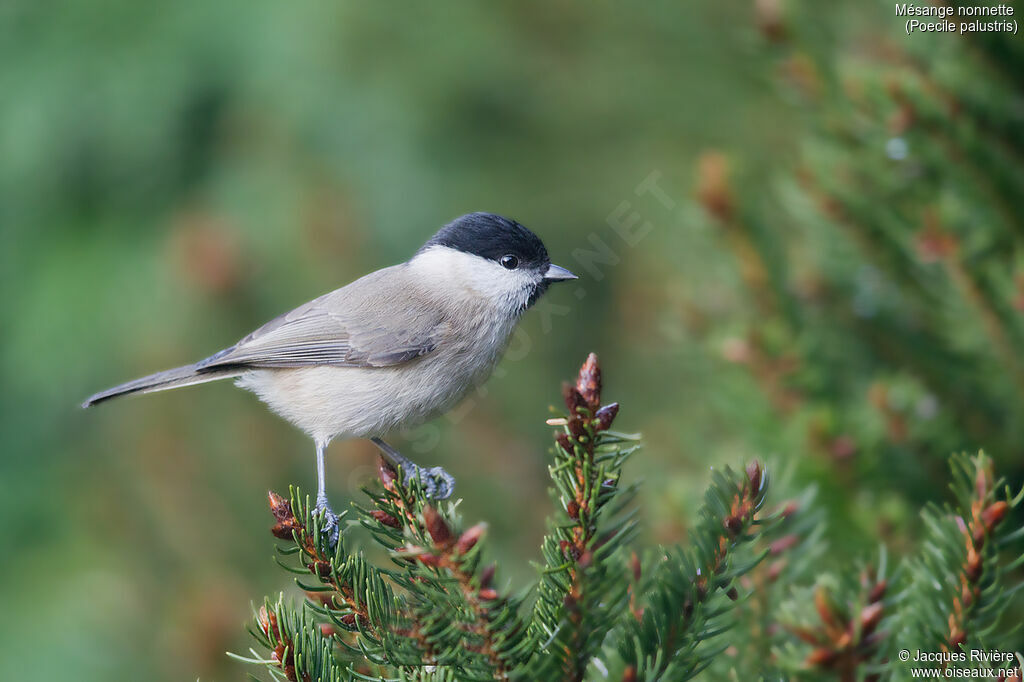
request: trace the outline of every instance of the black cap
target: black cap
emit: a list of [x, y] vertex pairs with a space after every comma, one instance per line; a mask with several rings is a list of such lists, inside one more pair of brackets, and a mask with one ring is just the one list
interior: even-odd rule
[[539, 238], [531, 231], [516, 221], [492, 213], [478, 212], [459, 217], [442, 228], [419, 250], [422, 251], [433, 246], [444, 246], [498, 262], [504, 256], [510, 254], [515, 255], [521, 263], [531, 268], [546, 269], [550, 262], [546, 248]]

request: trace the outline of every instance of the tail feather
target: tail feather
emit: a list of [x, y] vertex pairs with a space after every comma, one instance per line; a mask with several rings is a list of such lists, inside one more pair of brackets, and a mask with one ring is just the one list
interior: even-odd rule
[[137, 393], [147, 393], [165, 390], [227, 378], [234, 377], [244, 373], [244, 369], [232, 368], [210, 371], [197, 371], [195, 365], [189, 365], [160, 372], [125, 383], [94, 394], [81, 403], [83, 408], [87, 408], [99, 403], [119, 396]]

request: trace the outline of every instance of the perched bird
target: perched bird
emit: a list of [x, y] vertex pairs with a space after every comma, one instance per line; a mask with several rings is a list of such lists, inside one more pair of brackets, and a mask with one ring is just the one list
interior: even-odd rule
[[337, 523], [326, 497], [324, 450], [336, 436], [370, 438], [408, 477], [419, 477], [428, 495], [440, 498], [451, 496], [455, 480], [441, 468], [422, 470], [380, 439], [392, 430], [413, 426], [449, 410], [474, 388], [486, 380], [503, 353], [518, 319], [553, 282], [577, 278], [569, 270], [552, 264], [541, 240], [521, 224], [494, 214], [472, 212], [444, 226], [406, 262], [378, 270], [272, 320], [233, 345], [197, 363], [153, 374], [97, 393], [82, 403], [84, 408], [126, 394], [153, 392], [228, 378], [257, 395], [276, 412], [312, 437], [316, 445], [318, 488], [316, 508], [324, 513], [325, 529], [337, 538]]

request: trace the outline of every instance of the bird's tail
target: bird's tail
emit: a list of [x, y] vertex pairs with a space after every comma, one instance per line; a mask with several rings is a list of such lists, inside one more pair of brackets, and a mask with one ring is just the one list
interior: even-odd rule
[[82, 403], [82, 408], [87, 408], [99, 403], [119, 396], [137, 393], [147, 393], [165, 390], [227, 378], [238, 376], [246, 371], [245, 369], [229, 368], [198, 371], [195, 365], [189, 365], [160, 372], [119, 385], [97, 393], [91, 396]]

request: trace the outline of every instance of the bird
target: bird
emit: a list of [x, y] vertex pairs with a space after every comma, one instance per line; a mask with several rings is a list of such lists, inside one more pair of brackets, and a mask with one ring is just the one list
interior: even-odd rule
[[161, 391], [226, 379], [255, 394], [275, 412], [311, 437], [315, 445], [318, 483], [315, 510], [322, 515], [322, 528], [336, 543], [339, 524], [326, 496], [325, 449], [336, 438], [369, 438], [391, 462], [402, 469], [405, 480], [419, 479], [426, 496], [443, 500], [454, 492], [455, 479], [441, 467], [421, 468], [383, 440], [390, 431], [412, 427], [447, 412], [487, 379], [500, 359], [521, 316], [556, 282], [578, 279], [570, 270], [552, 263], [541, 239], [517, 221], [493, 213], [477, 212], [461, 216], [443, 226], [405, 262], [377, 270], [271, 320], [232, 345], [196, 363], [158, 372], [96, 393], [81, 403], [85, 409], [120, 396]]

